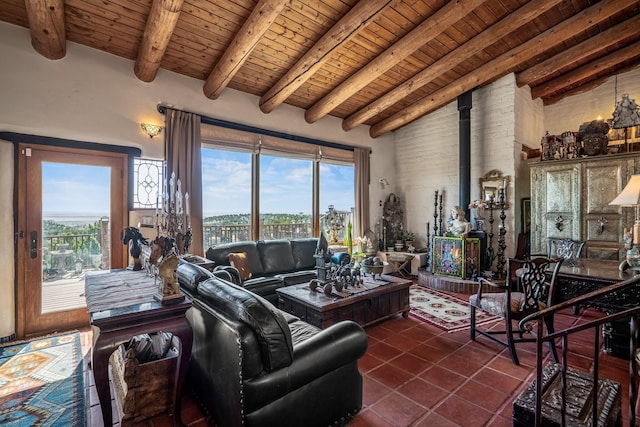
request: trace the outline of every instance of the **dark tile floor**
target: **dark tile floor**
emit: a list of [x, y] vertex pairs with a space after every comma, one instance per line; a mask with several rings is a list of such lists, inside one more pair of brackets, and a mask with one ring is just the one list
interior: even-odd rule
[[[521, 366], [512, 364], [507, 349], [482, 337], [470, 342], [468, 331], [448, 333], [412, 318], [398, 316], [366, 329], [369, 339], [369, 349], [359, 364], [364, 379], [362, 411], [349, 423], [349, 427], [370, 426], [433, 426], [512, 426], [512, 402], [533, 378], [535, 359], [534, 346], [521, 343], [518, 347]], [[600, 362], [601, 375], [622, 382], [623, 398], [623, 411], [626, 426], [628, 399], [628, 361], [602, 354]], [[568, 358], [570, 366], [588, 370], [592, 365], [592, 332], [575, 337], [570, 341]], [[187, 426], [206, 426], [207, 422], [191, 395], [183, 398], [182, 420]], [[90, 406], [88, 410], [89, 426], [103, 425], [91, 372], [87, 369], [87, 381]], [[567, 313], [556, 317], [556, 329], [588, 320], [602, 315], [590, 309], [577, 316]], [[173, 425], [171, 418], [161, 416], [140, 425], [157, 427]], [[83, 345], [86, 352], [90, 349], [91, 331], [86, 329], [83, 333]]]

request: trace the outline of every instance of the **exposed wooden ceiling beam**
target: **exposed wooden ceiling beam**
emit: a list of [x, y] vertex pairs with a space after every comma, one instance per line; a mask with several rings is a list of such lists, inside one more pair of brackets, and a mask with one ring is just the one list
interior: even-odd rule
[[410, 55], [472, 11], [487, 0], [457, 0], [449, 2], [415, 28], [401, 39], [339, 85], [305, 112], [305, 118], [308, 123], [313, 123], [326, 115], [361, 89]]
[[252, 12], [235, 36], [231, 43], [211, 72], [204, 85], [203, 90], [206, 96], [211, 99], [216, 99], [227, 86], [280, 13], [291, 0], [260, 0], [254, 8]]
[[404, 109], [377, 123], [370, 128], [370, 135], [375, 138], [387, 132], [395, 130], [455, 100], [457, 96], [480, 85], [507, 74], [506, 70], [526, 61], [606, 19], [612, 15], [635, 3], [635, 0], [603, 0], [568, 19], [515, 48], [510, 50], [459, 79], [416, 102]]
[[134, 73], [141, 80], [145, 82], [150, 82], [154, 80], [160, 67], [161, 62], [180, 15], [183, 0], [154, 0], [147, 20], [142, 40], [134, 67]]
[[260, 109], [265, 113], [269, 113], [281, 104], [303, 84], [318, 70], [323, 66], [340, 47], [380, 14], [393, 0], [368, 0], [359, 2], [339, 21], [310, 49], [305, 54], [292, 68], [260, 98]]
[[474, 55], [480, 50], [492, 44], [508, 34], [552, 8], [564, 0], [535, 0], [524, 5], [489, 28], [482, 32], [466, 43], [457, 48], [397, 87], [345, 119], [341, 125], [346, 132], [363, 123], [411, 94], [431, 81]]
[[591, 77], [600, 73], [604, 70], [611, 68], [630, 59], [640, 56], [640, 43], [635, 43], [591, 62], [533, 88], [531, 90], [532, 99], [541, 98], [585, 80], [587, 80]]
[[516, 79], [518, 86], [529, 85], [533, 87], [538, 86], [536, 82], [543, 80], [558, 70], [564, 69], [589, 56], [615, 45], [621, 41], [635, 35], [640, 27], [640, 17], [635, 16], [620, 24], [614, 26], [564, 51], [563, 52], [517, 74]]
[[63, 58], [66, 54], [66, 38], [64, 8], [64, 0], [25, 0], [25, 5], [31, 36], [31, 42], [34, 49], [46, 58], [54, 60]]

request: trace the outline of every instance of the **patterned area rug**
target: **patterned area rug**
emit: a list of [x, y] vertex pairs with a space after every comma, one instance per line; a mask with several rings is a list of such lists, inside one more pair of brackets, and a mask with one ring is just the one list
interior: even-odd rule
[[0, 348], [0, 425], [16, 427], [37, 426], [86, 426], [83, 364], [80, 336], [78, 332], [67, 334], [50, 336], [30, 341], [9, 344]]
[[[470, 328], [470, 310], [468, 301], [463, 300], [458, 298], [438, 291], [413, 284], [410, 289], [410, 315], [416, 318], [448, 332], [454, 332], [464, 330]], [[476, 310], [476, 324], [481, 325], [495, 321], [500, 318], [481, 310]]]

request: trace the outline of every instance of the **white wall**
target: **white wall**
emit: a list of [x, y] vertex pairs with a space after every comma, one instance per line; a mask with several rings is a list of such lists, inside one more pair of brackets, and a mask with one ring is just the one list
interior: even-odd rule
[[[417, 234], [417, 247], [426, 246], [426, 221], [430, 222], [431, 232], [434, 225], [434, 191], [444, 191], [443, 204], [444, 224], [452, 207], [459, 204], [459, 168], [458, 155], [459, 149], [458, 128], [459, 114], [456, 101], [396, 131], [396, 194], [400, 196], [405, 207], [406, 227]], [[515, 105], [515, 80], [513, 75], [508, 75], [489, 85], [473, 92], [471, 115], [471, 201], [480, 198], [480, 188], [479, 179], [492, 169], [497, 169], [512, 178], [508, 194], [511, 204], [513, 204], [513, 177], [515, 173], [514, 152], [519, 150], [515, 143], [516, 116]], [[506, 225], [508, 232], [505, 238], [509, 247], [514, 240], [514, 211], [510, 208], [507, 212]], [[496, 237], [498, 220], [494, 224]]]
[[[640, 102], [640, 66], [630, 71], [608, 79], [601, 85], [587, 92], [566, 98], [553, 105], [544, 107], [544, 126], [546, 131], [553, 135], [558, 135], [566, 131], [572, 131], [577, 132], [581, 124], [592, 121], [600, 117], [605, 120], [611, 119], [615, 107], [616, 81], [617, 79], [617, 101], [620, 101], [622, 94], [628, 93], [630, 98]], [[536, 148], [540, 147], [539, 142]]]
[[[4, 242], [5, 248], [0, 260], [0, 338], [8, 337], [14, 333], [15, 305], [14, 279], [15, 275], [13, 251], [14, 236], [13, 231], [14, 227], [13, 214], [13, 183], [14, 179], [13, 150], [13, 145], [0, 141], [0, 242]], [[9, 247], [6, 242], [12, 242]]]
[[[0, 89], [4, 102], [0, 103], [0, 131], [21, 133], [100, 143], [131, 146], [141, 148], [143, 157], [163, 158], [163, 138], [150, 139], [142, 133], [139, 123], [146, 122], [164, 124], [164, 117], [155, 110], [159, 102], [211, 117], [287, 133], [344, 144], [372, 148], [372, 195], [377, 202], [378, 176], [391, 176], [393, 165], [393, 138], [391, 134], [375, 139], [369, 138], [368, 127], [361, 126], [349, 132], [342, 131], [340, 119], [328, 116], [313, 124], [307, 124], [304, 119], [304, 111], [284, 104], [269, 115], [259, 111], [257, 97], [227, 88], [216, 102], [206, 98], [202, 92], [203, 81], [160, 70], [155, 81], [148, 83], [140, 82], [133, 73], [134, 62], [68, 42], [66, 55], [63, 59], [52, 61], [35, 52], [31, 45], [29, 30], [0, 22]], [[1, 198], [0, 237], [13, 239], [13, 157], [11, 144], [0, 142], [0, 192]], [[15, 332], [13, 255], [0, 257], [0, 339]]]

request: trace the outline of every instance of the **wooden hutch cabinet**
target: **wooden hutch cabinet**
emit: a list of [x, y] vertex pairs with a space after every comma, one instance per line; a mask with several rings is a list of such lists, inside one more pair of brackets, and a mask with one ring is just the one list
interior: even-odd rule
[[622, 243], [622, 235], [625, 227], [632, 228], [634, 219], [633, 208], [610, 206], [609, 202], [619, 194], [627, 183], [631, 175], [640, 171], [640, 153], [595, 156], [569, 160], [534, 161], [530, 162], [531, 197], [531, 253], [546, 253], [546, 245], [547, 237], [558, 237], [586, 241], [582, 256], [588, 258], [624, 260], [625, 252]]

